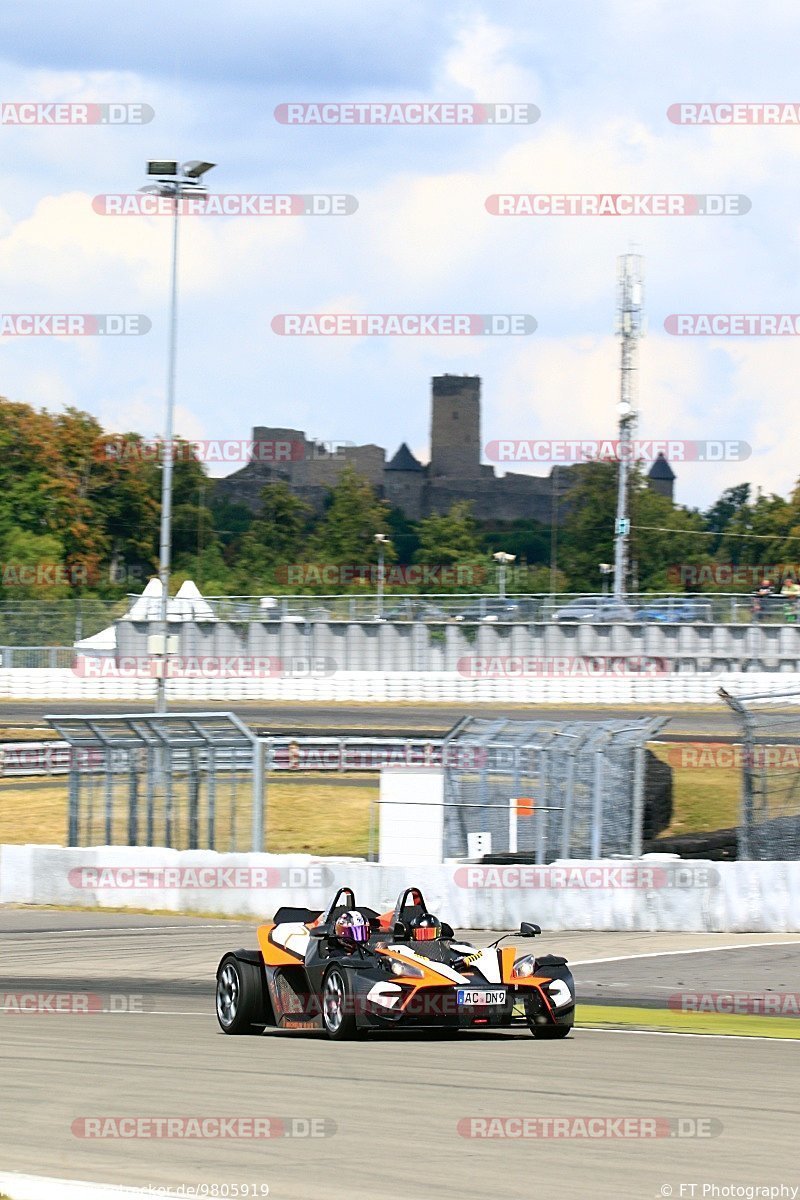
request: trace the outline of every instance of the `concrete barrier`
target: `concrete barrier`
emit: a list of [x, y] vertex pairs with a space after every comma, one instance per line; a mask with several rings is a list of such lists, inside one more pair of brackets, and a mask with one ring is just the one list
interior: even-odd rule
[[[796, 673], [746, 671], [696, 673], [692, 671], [643, 676], [582, 675], [578, 677], [465, 678], [454, 671], [341, 671], [331, 675], [248, 678], [189, 678], [168, 680], [167, 695], [175, 703], [214, 701], [240, 702], [251, 700], [301, 701], [331, 703], [396, 703], [523, 704], [527, 706], [539, 704], [690, 704], [719, 705], [717, 690], [722, 684], [730, 691], [745, 689], [749, 694], [786, 691]], [[156, 680], [113, 675], [90, 679], [67, 669], [0, 669], [0, 699], [52, 701], [67, 709], [73, 701], [152, 701], [155, 696]]]
[[269, 919], [282, 904], [322, 909], [337, 886], [353, 886], [358, 902], [386, 912], [404, 887], [420, 885], [430, 908], [457, 928], [512, 929], [522, 920], [533, 920], [548, 930], [686, 932], [800, 932], [800, 862], [756, 862], [712, 863], [650, 855], [641, 859], [557, 863], [546, 867], [481, 865], [450, 862], [434, 866], [385, 866], [358, 859], [316, 858], [306, 855], [235, 854], [136, 847], [67, 848], [41, 845], [0, 845], [0, 904], [66, 905], [81, 908], [130, 908]]

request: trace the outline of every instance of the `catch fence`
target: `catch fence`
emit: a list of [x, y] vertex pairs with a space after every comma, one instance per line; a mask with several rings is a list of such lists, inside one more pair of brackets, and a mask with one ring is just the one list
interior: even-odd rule
[[68, 846], [122, 845], [229, 851], [264, 850], [264, 789], [263, 756], [259, 740], [233, 713], [137, 714], [118, 715], [50, 716], [46, 718], [69, 744]]
[[444, 855], [449, 858], [507, 855], [545, 864], [559, 858], [598, 858], [613, 855], [641, 855], [644, 838], [666, 822], [654, 798], [647, 814], [646, 745], [666, 722], [662, 719], [583, 721], [508, 720], [467, 717], [444, 740]]
[[741, 806], [738, 843], [738, 859], [790, 861], [800, 858], [800, 702], [800, 688], [767, 694], [732, 695], [722, 688], [718, 692], [735, 714], [740, 724], [743, 745]]

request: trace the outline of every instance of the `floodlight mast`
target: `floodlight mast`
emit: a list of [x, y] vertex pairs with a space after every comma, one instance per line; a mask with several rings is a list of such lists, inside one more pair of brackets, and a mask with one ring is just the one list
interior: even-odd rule
[[167, 712], [166, 689], [169, 653], [169, 635], [168, 606], [171, 565], [174, 418], [177, 335], [178, 272], [178, 241], [180, 202], [183, 195], [206, 191], [201, 177], [216, 164], [197, 160], [181, 164], [174, 160], [149, 160], [147, 166], [147, 175], [158, 180], [140, 189], [173, 198], [173, 218], [170, 281], [170, 314], [168, 344], [167, 390], [164, 443], [162, 450], [162, 472], [159, 571], [161, 590], [159, 621], [160, 632], [156, 657], [160, 661], [157, 673], [156, 713]]
[[637, 385], [638, 342], [644, 334], [642, 306], [643, 302], [643, 257], [637, 253], [628, 253], [618, 258], [617, 332], [621, 339], [621, 353], [618, 452], [618, 487], [615, 529], [615, 552], [613, 593], [616, 601], [623, 601], [627, 588], [628, 560], [630, 521], [628, 508], [629, 490], [629, 476], [633, 434], [637, 417], [635, 405]]

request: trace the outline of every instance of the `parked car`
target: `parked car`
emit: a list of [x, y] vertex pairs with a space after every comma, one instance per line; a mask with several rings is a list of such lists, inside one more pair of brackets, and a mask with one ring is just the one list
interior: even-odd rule
[[375, 614], [373, 620], [384, 622], [412, 621], [433, 622], [443, 622], [450, 619], [448, 614], [442, 609], [432, 604], [423, 601], [417, 602], [408, 601], [384, 610], [381, 614]]
[[635, 620], [639, 621], [656, 623], [709, 622], [713, 621], [713, 611], [710, 603], [696, 600], [662, 600], [647, 604], [638, 609], [635, 614]]
[[631, 621], [635, 619], [633, 609], [626, 603], [615, 600], [608, 596], [600, 595], [581, 597], [570, 601], [553, 613], [553, 620], [561, 622], [576, 622], [581, 621], [599, 623], [619, 621]]
[[519, 622], [531, 619], [530, 605], [526, 602], [496, 597], [487, 597], [483, 603], [478, 602], [466, 608], [454, 616], [454, 620], [458, 622], [500, 622], [504, 621]]
[[262, 596], [259, 601], [259, 616], [261, 620], [272, 621], [281, 621], [287, 623], [305, 623], [307, 618], [299, 614], [286, 612], [275, 597], [267, 596]]

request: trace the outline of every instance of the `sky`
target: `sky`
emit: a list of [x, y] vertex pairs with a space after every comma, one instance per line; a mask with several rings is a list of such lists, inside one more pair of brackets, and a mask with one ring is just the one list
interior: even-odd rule
[[[245, 440], [255, 425], [290, 426], [318, 440], [379, 444], [391, 455], [404, 440], [423, 461], [428, 459], [431, 376], [474, 373], [482, 377], [482, 440], [602, 439], [615, 435], [620, 345], [614, 334], [617, 257], [634, 247], [644, 255], [646, 334], [639, 351], [637, 436], [643, 439], [745, 441], [753, 450], [747, 462], [677, 463], [676, 500], [707, 508], [726, 488], [745, 481], [786, 496], [797, 481], [799, 336], [672, 336], [663, 325], [669, 314], [800, 314], [800, 124], [678, 125], [667, 119], [669, 106], [687, 102], [800, 102], [795, 76], [800, 9], [785, 0], [528, 0], [404, 3], [259, 0], [111, 6], [91, 0], [42, 0], [0, 9], [1, 106], [46, 102], [147, 105], [154, 115], [146, 124], [17, 125], [7, 121], [19, 109], [0, 107], [0, 272], [3, 314], [144, 314], [152, 327], [141, 336], [0, 336], [0, 395], [54, 411], [72, 406], [91, 412], [111, 431], [159, 436], [165, 424], [171, 223], [168, 217], [100, 215], [92, 205], [97, 195], [138, 192], [148, 158], [201, 159], [218, 164], [205, 181], [215, 194], [354, 195], [358, 210], [347, 216], [186, 216], [180, 224], [176, 432], [193, 440]], [[494, 194], [744, 194], [752, 204], [745, 214], [716, 216], [492, 216], [484, 201]], [[537, 330], [518, 336], [281, 336], [272, 330], [275, 315], [294, 314], [530, 314]], [[275, 119], [279, 104], [414, 102], [536, 105], [537, 122], [512, 125], [288, 125]]]

